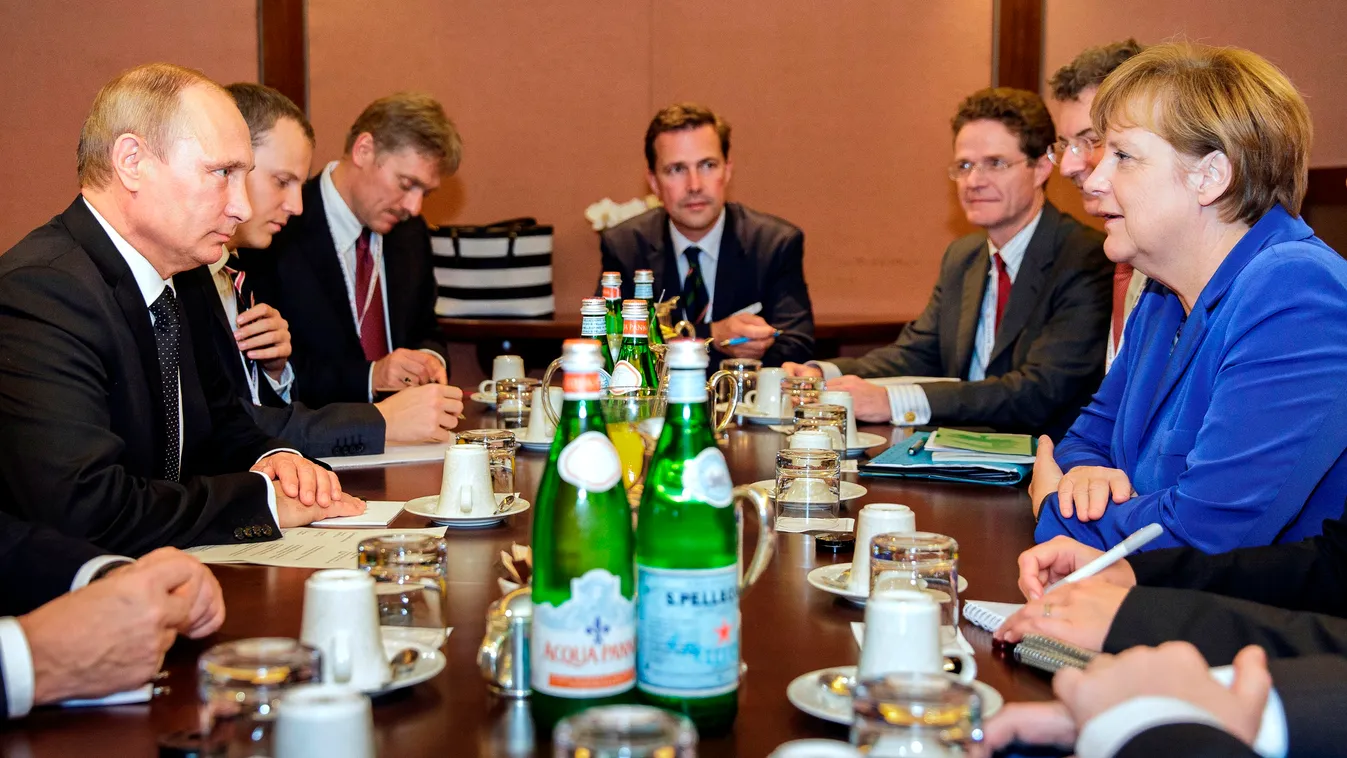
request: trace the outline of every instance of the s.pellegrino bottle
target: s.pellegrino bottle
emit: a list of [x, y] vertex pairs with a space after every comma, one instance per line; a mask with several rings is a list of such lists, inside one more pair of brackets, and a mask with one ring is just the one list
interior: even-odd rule
[[623, 301], [621, 292], [622, 278], [621, 273], [616, 271], [606, 271], [601, 274], [601, 288], [606, 307], [606, 326], [607, 346], [609, 350], [611, 359], [616, 361], [622, 336], [623, 321], [621, 311]]
[[654, 345], [664, 344], [664, 337], [658, 321], [653, 290], [654, 284], [654, 274], [652, 270], [646, 269], [639, 269], [634, 272], [634, 298], [645, 300], [648, 305], [648, 328], [649, 344]]
[[565, 340], [562, 357], [564, 400], [557, 430], [537, 493], [533, 530], [533, 607], [530, 656], [533, 717], [541, 730], [549, 732], [561, 717], [595, 705], [635, 702], [635, 617], [631, 512], [625, 496], [617, 450], [607, 436], [600, 404], [601, 343], [593, 340]]
[[[587, 297], [582, 300], [581, 314], [582, 318], [581, 337], [598, 341], [606, 347], [606, 305], [604, 299], [599, 297]], [[609, 350], [603, 348], [601, 352], [602, 366], [600, 370], [600, 382], [603, 389], [608, 389], [614, 365], [613, 356]]]
[[614, 391], [627, 391], [643, 387], [658, 387], [654, 357], [648, 342], [648, 307], [645, 300], [624, 300], [622, 308], [623, 322], [622, 343], [612, 373], [610, 388]]
[[666, 359], [669, 367], [668, 405], [664, 426], [648, 469], [638, 515], [636, 559], [637, 584], [637, 690], [645, 702], [689, 716], [703, 735], [727, 732], [736, 715], [740, 668], [740, 626], [737, 527], [730, 474], [724, 457], [715, 442], [705, 380], [709, 359], [703, 342], [690, 339], [671, 339]]

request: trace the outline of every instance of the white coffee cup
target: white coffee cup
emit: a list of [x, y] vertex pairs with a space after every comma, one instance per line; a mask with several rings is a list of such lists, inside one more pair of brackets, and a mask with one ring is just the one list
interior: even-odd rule
[[788, 439], [788, 449], [813, 449], [832, 450], [832, 438], [824, 431], [817, 429], [806, 429], [792, 434]]
[[838, 405], [846, 408], [846, 444], [847, 448], [859, 447], [858, 437], [853, 398], [850, 392], [838, 390], [824, 390], [820, 395], [819, 403]]
[[[540, 386], [533, 389], [528, 423], [523, 438], [530, 442], [550, 442], [555, 434], [555, 426], [551, 422], [544, 409], [544, 388]], [[560, 409], [563, 399], [563, 390], [557, 386], [550, 388], [554, 408]]]
[[958, 678], [966, 684], [976, 677], [976, 665], [972, 653], [960, 647], [955, 640], [943, 643], [939, 605], [927, 594], [913, 590], [883, 590], [873, 594], [868, 600], [865, 612], [865, 631], [857, 675], [858, 679], [868, 679], [891, 673], [944, 673], [945, 657], [960, 659], [961, 669]]
[[489, 453], [485, 445], [475, 444], [456, 444], [446, 450], [441, 489], [435, 512], [447, 516], [490, 515], [495, 507], [489, 464]]
[[525, 374], [524, 363], [522, 357], [515, 355], [503, 355], [494, 357], [492, 367], [492, 379], [484, 380], [479, 384], [479, 392], [494, 397], [496, 393], [495, 385], [498, 380], [510, 378], [523, 378]]
[[310, 684], [297, 686], [287, 690], [279, 701], [273, 741], [275, 758], [310, 758], [317, 755], [326, 758], [375, 758], [376, 751], [370, 698], [361, 693], [346, 687]]
[[306, 580], [300, 641], [316, 648], [322, 652], [322, 677], [324, 683], [345, 685], [361, 690], [374, 690], [386, 686], [391, 680], [390, 665], [383, 649], [374, 580], [368, 573], [355, 569], [331, 569], [317, 571]]
[[888, 503], [872, 503], [863, 507], [858, 513], [856, 523], [856, 541], [849, 581], [849, 591], [858, 594], [868, 594], [871, 581], [870, 573], [870, 547], [874, 537], [881, 534], [894, 533], [911, 533], [916, 531], [915, 515], [907, 505]]
[[863, 758], [861, 753], [853, 746], [844, 742], [822, 739], [803, 739], [788, 742], [781, 745], [768, 756], [768, 758]]
[[756, 409], [761, 415], [782, 417], [781, 408], [781, 382], [787, 375], [784, 369], [779, 367], [766, 367], [758, 370], [758, 384], [757, 388], [748, 392], [742, 400]]

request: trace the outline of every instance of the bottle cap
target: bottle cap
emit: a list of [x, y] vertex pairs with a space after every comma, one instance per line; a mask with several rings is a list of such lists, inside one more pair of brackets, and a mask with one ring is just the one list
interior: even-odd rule
[[641, 320], [644, 321], [647, 317], [648, 313], [646, 300], [624, 300], [622, 307], [622, 316], [624, 320], [629, 319]]
[[604, 271], [601, 276], [601, 285], [606, 286], [620, 286], [622, 278], [620, 272], [610, 271]]
[[684, 338], [670, 340], [667, 344], [666, 363], [671, 370], [684, 369], [706, 369], [709, 364], [709, 358], [704, 341], [698, 339]]
[[604, 316], [606, 313], [606, 305], [605, 300], [601, 297], [587, 297], [582, 300], [581, 316]]
[[601, 347], [599, 340], [587, 339], [568, 339], [563, 342], [562, 357], [562, 364], [563, 370], [569, 373], [576, 373], [597, 372], [602, 368]]
[[637, 284], [648, 283], [653, 285], [654, 277], [652, 270], [644, 269], [634, 271], [633, 281]]

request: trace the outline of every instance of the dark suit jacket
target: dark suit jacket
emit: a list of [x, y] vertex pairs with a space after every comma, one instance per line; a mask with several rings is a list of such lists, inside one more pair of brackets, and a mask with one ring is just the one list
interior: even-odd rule
[[21, 520], [0, 511], [0, 616], [16, 616], [24, 614], [69, 591], [76, 574], [85, 563], [108, 552], [84, 540], [65, 536], [51, 528]]
[[[316, 408], [332, 402], [368, 402], [370, 362], [365, 360], [351, 310], [341, 266], [327, 220], [321, 192], [321, 174], [309, 180], [303, 188], [303, 213], [292, 218], [266, 251], [238, 251], [258, 299], [278, 309], [289, 322], [293, 347], [292, 362], [297, 379], [292, 397]], [[447, 360], [447, 348], [435, 314], [436, 288], [429, 232], [423, 218], [414, 217], [396, 225], [383, 239], [383, 259], [385, 269], [390, 336], [393, 348], [432, 349]]]
[[[64, 212], [33, 232], [0, 257], [0, 449], [0, 508], [26, 520], [41, 522], [114, 551], [134, 556], [160, 546], [249, 541], [279, 537], [267, 506], [266, 481], [248, 470], [264, 452], [284, 445], [264, 435], [238, 405], [217, 362], [183, 351], [180, 367], [184, 442], [179, 483], [153, 479], [166, 450], [165, 405], [157, 389], [161, 372], [149, 313], [130, 269], [81, 197]], [[184, 322], [184, 340], [191, 340], [190, 325]]]
[[[803, 272], [803, 252], [804, 236], [801, 230], [785, 221], [732, 202], [725, 205], [726, 221], [717, 262], [712, 308], [712, 321], [721, 320], [757, 301], [762, 304], [761, 318], [784, 332], [762, 358], [765, 365], [778, 365], [786, 361], [804, 361], [813, 356], [814, 328], [812, 309]], [[604, 232], [600, 238], [602, 271], [621, 271], [623, 298], [634, 297], [634, 272], [639, 269], [653, 270], [655, 298], [679, 295], [682, 286], [669, 229], [669, 216], [663, 208], [656, 208]], [[698, 336], [710, 337], [709, 324], [698, 324]], [[712, 350], [713, 368], [724, 355]]]
[[[284, 440], [306, 456], [319, 457], [383, 453], [386, 425], [381, 413], [371, 403], [333, 403], [316, 410], [298, 402], [275, 407], [253, 404], [248, 383], [228, 318], [216, 290], [208, 266], [175, 275], [175, 288], [184, 307], [195, 338], [194, 347], [198, 354], [211, 350], [222, 367], [240, 404], [266, 434]], [[263, 379], [262, 386], [270, 388]]]
[[[1060, 439], [1102, 379], [1111, 303], [1112, 263], [1103, 255], [1102, 236], [1047, 203], [1020, 265], [983, 380], [924, 384], [934, 424], [989, 426], [1005, 432], [1044, 433]], [[906, 327], [895, 342], [859, 358], [831, 359], [843, 373], [864, 377], [921, 376], [967, 378], [973, 354], [977, 326], [990, 266], [986, 235], [980, 233], [957, 239], [945, 251], [937, 284], [923, 313]]]

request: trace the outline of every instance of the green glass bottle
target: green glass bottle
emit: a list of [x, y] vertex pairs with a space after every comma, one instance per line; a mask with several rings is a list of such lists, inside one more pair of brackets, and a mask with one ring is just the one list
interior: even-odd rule
[[648, 328], [649, 344], [654, 345], [659, 345], [665, 342], [657, 317], [653, 288], [654, 282], [654, 275], [652, 270], [644, 269], [634, 271], [634, 298], [647, 301], [648, 307]]
[[731, 479], [725, 458], [716, 445], [708, 407], [706, 372], [709, 361], [704, 342], [677, 338], [668, 343], [669, 388], [666, 421], [648, 469], [638, 515], [636, 560], [637, 582], [638, 691], [643, 701], [690, 716], [702, 735], [726, 732], [735, 720], [740, 672], [740, 627], [737, 528]]
[[621, 291], [622, 277], [620, 272], [612, 271], [604, 271], [601, 276], [602, 295], [605, 301], [606, 309], [606, 327], [607, 343], [610, 353], [610, 360], [616, 360], [619, 350], [622, 337], [623, 321], [621, 311], [623, 301]]
[[[606, 346], [606, 304], [603, 298], [597, 297], [587, 297], [582, 300], [581, 314], [582, 318], [581, 335], [582, 339], [593, 339]], [[600, 373], [601, 384], [603, 389], [608, 389], [614, 365], [613, 357], [609, 349], [600, 350], [603, 364]]]
[[533, 529], [533, 609], [530, 656], [533, 718], [540, 729], [549, 733], [559, 719], [593, 705], [634, 702], [635, 666], [635, 617], [631, 513], [621, 481], [621, 466], [616, 449], [606, 435], [600, 404], [601, 343], [593, 340], [568, 340], [563, 344], [564, 400], [558, 427], [538, 490]]
[[644, 300], [624, 300], [622, 308], [623, 320], [622, 342], [612, 374], [611, 388], [615, 391], [628, 390], [644, 387], [658, 387], [658, 379], [655, 369], [655, 360], [648, 341], [648, 306]]

